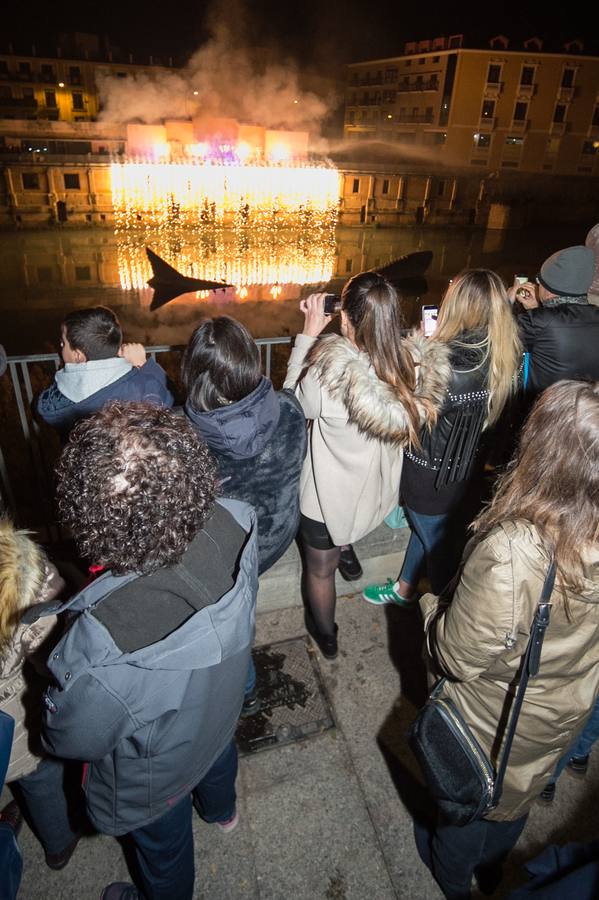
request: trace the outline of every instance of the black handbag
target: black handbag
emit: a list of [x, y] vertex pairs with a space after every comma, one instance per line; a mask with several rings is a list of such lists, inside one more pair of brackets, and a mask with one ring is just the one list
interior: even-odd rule
[[500, 763], [496, 773], [488, 758], [453, 701], [442, 695], [445, 679], [441, 680], [432, 692], [426, 704], [418, 714], [408, 733], [408, 740], [424, 774], [429, 791], [436, 803], [441, 818], [446, 824], [465, 825], [482, 818], [498, 805], [501, 796], [506, 768], [528, 680], [536, 675], [539, 668], [541, 649], [550, 618], [550, 599], [554, 586], [556, 567], [552, 561], [545, 579], [540, 599], [532, 624], [529, 640], [523, 658], [518, 688], [510, 718]]

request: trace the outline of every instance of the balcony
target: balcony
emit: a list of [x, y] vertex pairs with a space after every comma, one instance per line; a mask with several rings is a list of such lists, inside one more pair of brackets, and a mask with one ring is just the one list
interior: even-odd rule
[[552, 122], [550, 128], [551, 133], [554, 135], [561, 135], [565, 134], [568, 130], [568, 122]]
[[530, 119], [524, 119], [522, 120], [513, 120], [510, 126], [510, 131], [518, 133], [524, 133], [529, 129], [530, 125]]
[[484, 95], [486, 99], [497, 99], [501, 95], [504, 86], [504, 82], [487, 82], [484, 91]]
[[437, 91], [439, 88], [439, 82], [437, 78], [432, 78], [425, 81], [417, 82], [412, 82], [408, 84], [401, 84], [397, 85], [397, 91], [405, 93], [410, 92], [414, 92]]
[[536, 94], [537, 88], [537, 84], [524, 84], [520, 83], [518, 87], [517, 95], [523, 99], [530, 99]]
[[576, 89], [574, 86], [566, 87], [560, 86], [558, 89], [558, 102], [568, 102], [575, 98], [576, 93]]
[[370, 78], [366, 77], [361, 78], [359, 82], [359, 86], [382, 86], [383, 82], [383, 78], [381, 77], [375, 76]]
[[478, 127], [479, 131], [490, 131], [494, 129], [497, 121], [496, 117], [481, 117]]

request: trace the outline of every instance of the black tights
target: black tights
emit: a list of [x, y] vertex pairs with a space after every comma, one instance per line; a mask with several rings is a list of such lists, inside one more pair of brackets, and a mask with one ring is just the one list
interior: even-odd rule
[[335, 574], [339, 561], [340, 547], [324, 550], [318, 549], [304, 543], [304, 588], [307, 605], [317, 629], [322, 633], [329, 636], [334, 636], [336, 595], [335, 586]]

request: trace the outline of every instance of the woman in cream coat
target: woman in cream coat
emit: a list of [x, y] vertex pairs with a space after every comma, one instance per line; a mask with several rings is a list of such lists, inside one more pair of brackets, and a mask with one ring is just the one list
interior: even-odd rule
[[381, 275], [368, 271], [352, 278], [342, 292], [341, 335], [318, 336], [331, 319], [324, 312], [324, 294], [315, 294], [300, 303], [306, 322], [291, 354], [285, 388], [293, 388], [311, 425], [309, 449], [300, 480], [300, 534], [304, 551], [304, 579], [306, 599], [306, 627], [326, 658], [333, 659], [337, 653], [337, 627], [334, 620], [336, 596], [334, 579], [341, 547], [358, 540], [374, 529], [397, 504], [404, 445], [417, 442], [421, 426], [433, 423], [449, 378], [448, 349], [417, 336], [404, 341], [399, 295]]

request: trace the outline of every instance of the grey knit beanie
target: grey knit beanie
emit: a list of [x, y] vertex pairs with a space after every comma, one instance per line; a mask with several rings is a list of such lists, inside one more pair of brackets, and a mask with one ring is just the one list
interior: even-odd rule
[[543, 263], [538, 279], [543, 286], [552, 293], [559, 295], [579, 296], [587, 294], [594, 277], [595, 260], [593, 251], [587, 247], [579, 245], [561, 250], [553, 254]]

